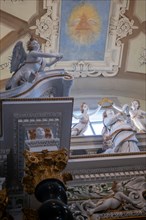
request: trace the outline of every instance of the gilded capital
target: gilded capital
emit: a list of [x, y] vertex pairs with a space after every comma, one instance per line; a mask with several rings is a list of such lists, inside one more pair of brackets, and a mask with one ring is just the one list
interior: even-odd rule
[[29, 150], [25, 150], [24, 152], [25, 164], [25, 174], [26, 174], [23, 179], [24, 190], [28, 193], [30, 194], [34, 193], [35, 187], [42, 181], [49, 178], [55, 178], [60, 180], [65, 183], [66, 181], [67, 180], [71, 180], [71, 175], [62, 172], [65, 168], [67, 164], [68, 160], [68, 154], [67, 150], [63, 148], [57, 151], [52, 151], [44, 150], [40, 152], [30, 152]]

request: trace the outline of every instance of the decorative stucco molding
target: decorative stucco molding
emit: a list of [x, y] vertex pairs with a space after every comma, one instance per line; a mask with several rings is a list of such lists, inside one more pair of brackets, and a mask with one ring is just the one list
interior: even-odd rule
[[[95, 60], [91, 61], [80, 60], [80, 61], [75, 60], [65, 61], [61, 61], [55, 65], [59, 68], [64, 68], [66, 72], [72, 75], [77, 78], [80, 77], [97, 77], [101, 76], [108, 77], [112, 77], [118, 74], [119, 67], [120, 68], [123, 50], [123, 46], [122, 39], [133, 33], [133, 29], [137, 29], [139, 27], [134, 26], [134, 20], [130, 20], [124, 13], [129, 9], [129, 0], [124, 0], [120, 1], [111, 0], [109, 26], [108, 30], [109, 32], [107, 36], [107, 44], [106, 46], [104, 60], [102, 61]], [[48, 11], [41, 18], [36, 20], [36, 25], [29, 28], [35, 30], [36, 35], [38, 35], [42, 38], [46, 40], [46, 42], [43, 49], [46, 51], [59, 51], [59, 41], [60, 37], [59, 35], [61, 26], [60, 22], [61, 12], [61, 1], [44, 0], [44, 7]]]
[[[70, 204], [70, 208], [75, 218], [75, 219], [79, 219], [86, 220], [90, 218], [95, 220], [104, 219], [114, 219], [116, 220], [120, 218], [122, 219], [129, 218], [133, 217], [133, 219], [144, 218], [146, 215], [145, 197], [146, 193], [145, 188], [145, 178], [141, 176], [133, 178], [129, 178], [125, 181], [107, 181], [109, 182], [104, 181], [101, 183], [98, 182], [89, 184], [87, 183], [80, 185], [76, 185], [67, 188], [67, 193]], [[122, 196], [117, 199], [117, 198], [118, 195]], [[115, 205], [113, 208], [113, 204], [116, 205], [117, 203], [117, 208]], [[111, 203], [111, 201], [114, 202], [115, 203]], [[106, 206], [103, 205], [106, 204]]]

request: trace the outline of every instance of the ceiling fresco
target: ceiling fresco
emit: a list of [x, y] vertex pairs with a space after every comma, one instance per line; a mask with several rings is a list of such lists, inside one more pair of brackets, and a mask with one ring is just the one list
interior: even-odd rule
[[[85, 12], [88, 11], [91, 16], [90, 19], [82, 14], [80, 23], [76, 18], [72, 24], [78, 24], [76, 30], [80, 32], [80, 35], [76, 33], [78, 39], [72, 38], [81, 45], [76, 47], [77, 51], [77, 54], [84, 54], [77, 57], [74, 53], [70, 53], [73, 49], [73, 45], [66, 41], [65, 32], [67, 26], [71, 20], [66, 21], [63, 16], [63, 9], [66, 14], [69, 13], [67, 4], [67, 0], [58, 1], [48, 0], [33, 1], [21, 0], [1, 0], [0, 10], [1, 8], [1, 17], [0, 26], [1, 30], [0, 39], [1, 46], [0, 51], [1, 55], [0, 64], [0, 85], [2, 89], [6, 80], [11, 77], [10, 70], [10, 62], [13, 48], [17, 41], [22, 40], [26, 49], [26, 45], [31, 33], [41, 42], [42, 50], [46, 52], [64, 52], [64, 57], [61, 62], [54, 65], [53, 68], [64, 68], [67, 73], [72, 74], [75, 78], [74, 86], [72, 92], [73, 96], [77, 96], [76, 92], [79, 88], [83, 96], [88, 91], [88, 95], [115, 95], [145, 100], [146, 79], [145, 68], [146, 63], [145, 34], [145, 10], [144, 10], [146, 2], [143, 0], [138, 1], [134, 0], [117, 1], [111, 0], [109, 18], [109, 22], [107, 30], [107, 35], [105, 51], [103, 47], [102, 61], [100, 56], [96, 58], [95, 54], [96, 48], [96, 44], [93, 51], [93, 45], [89, 45], [91, 42], [84, 38], [84, 26], [89, 35], [93, 31], [94, 33], [99, 35], [103, 17], [101, 15], [105, 13], [97, 0], [97, 8], [93, 7], [96, 1], [90, 1], [90, 4], [88, 5], [89, 1], [81, 1], [75, 2], [71, 0], [72, 6], [68, 18], [73, 19], [73, 16], [77, 16], [77, 7], [88, 6], [84, 8]], [[98, 25], [99, 29], [89, 28], [91, 26], [98, 20], [98, 15], [101, 20]], [[87, 50], [87, 45], [82, 44], [86, 42], [88, 45], [88, 53]], [[110, 1], [104, 1], [105, 5]], [[95, 9], [95, 11], [90, 9]]]

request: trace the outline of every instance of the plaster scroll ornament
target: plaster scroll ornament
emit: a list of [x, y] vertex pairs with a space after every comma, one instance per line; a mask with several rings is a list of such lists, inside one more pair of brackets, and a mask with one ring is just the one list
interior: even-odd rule
[[[31, 83], [35, 81], [39, 75], [44, 73], [46, 67], [49, 67], [59, 61], [63, 56], [62, 54], [45, 53], [41, 51], [41, 47], [39, 43], [35, 38], [31, 37], [29, 41], [27, 43], [27, 47], [28, 53], [25, 52], [23, 45], [24, 44], [20, 41], [17, 42], [13, 49], [11, 64], [10, 72], [13, 73], [12, 77], [9, 79], [6, 85], [6, 90], [12, 89], [27, 82]], [[43, 58], [51, 58], [51, 62], [45, 62], [47, 61]]]

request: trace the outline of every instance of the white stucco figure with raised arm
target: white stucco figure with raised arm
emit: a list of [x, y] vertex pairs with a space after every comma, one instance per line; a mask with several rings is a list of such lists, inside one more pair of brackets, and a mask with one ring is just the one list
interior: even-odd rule
[[[27, 44], [27, 48], [28, 52], [26, 54], [21, 41], [17, 42], [13, 50], [12, 60], [11, 63], [11, 70], [10, 70], [13, 74], [11, 78], [8, 81], [6, 85], [6, 90], [14, 88], [26, 82], [33, 82], [33, 81], [39, 73], [40, 74], [44, 72], [45, 67], [49, 67], [58, 61], [63, 57], [61, 54], [45, 53], [41, 51], [41, 47], [38, 41], [32, 37], [31, 37]], [[54, 59], [49, 62], [45, 62], [47, 61], [43, 58], [52, 58]]]
[[112, 144], [111, 148], [107, 149], [104, 153], [116, 153], [120, 152], [124, 153], [131, 152], [138, 152], [140, 151], [137, 145], [138, 141], [135, 135], [135, 133], [130, 125], [124, 121], [125, 120], [121, 117], [121, 113], [119, 112], [115, 114], [115, 112], [111, 109], [107, 109], [103, 114], [103, 123], [104, 125], [102, 133], [103, 137], [103, 138], [105, 142], [110, 140]]
[[89, 114], [89, 109], [88, 105], [84, 102], [83, 102], [80, 107], [81, 113], [80, 115], [74, 115], [73, 113], [73, 117], [76, 119], [79, 119], [79, 122], [72, 127], [71, 132], [71, 136], [78, 136], [83, 135], [86, 130], [87, 130], [89, 122], [89, 116], [90, 116], [96, 113], [100, 110], [102, 106], [100, 105], [98, 105], [98, 106], [95, 110], [90, 113]]
[[119, 111], [122, 112], [124, 112], [127, 116], [128, 117], [129, 115], [130, 119], [130, 122], [134, 130], [135, 129], [138, 133], [142, 133], [146, 132], [146, 112], [140, 109], [140, 101], [138, 100], [134, 100], [131, 102], [131, 106], [125, 105], [124, 104], [122, 108], [121, 108], [115, 104], [113, 104], [113, 108], [114, 108]]

